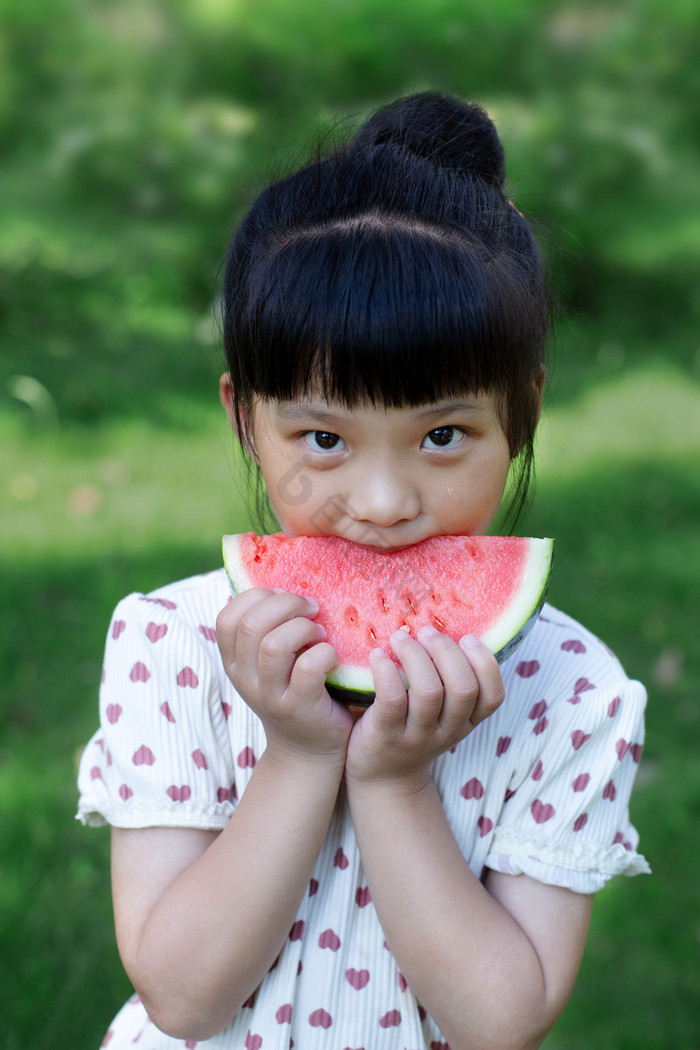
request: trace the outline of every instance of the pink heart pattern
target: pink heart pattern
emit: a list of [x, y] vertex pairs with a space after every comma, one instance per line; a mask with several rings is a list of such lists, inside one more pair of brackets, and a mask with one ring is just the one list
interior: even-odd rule
[[620, 738], [616, 743], [615, 748], [619, 761], [622, 761], [630, 746], [630, 743], [622, 738]]
[[245, 1041], [245, 1050], [261, 1050], [263, 1043], [262, 1037], [258, 1034], [254, 1034], [249, 1031], [247, 1033]]
[[571, 737], [572, 745], [574, 750], [579, 750], [590, 738], [591, 733], [586, 733], [580, 729], [572, 732]]
[[528, 719], [536, 721], [539, 720], [544, 714], [547, 709], [547, 701], [543, 699], [534, 704], [528, 715]]
[[196, 767], [202, 770], [207, 770], [208, 766], [206, 758], [202, 751], [200, 749], [196, 749], [192, 754], [192, 758]]
[[149, 670], [141, 661], [137, 661], [132, 667], [129, 674], [130, 680], [135, 683], [139, 682], [146, 683], [151, 677]]
[[167, 701], [165, 701], [160, 707], [161, 712], [167, 720], [171, 723], [175, 723], [175, 718]]
[[167, 634], [168, 628], [167, 624], [164, 623], [158, 624], [150, 620], [145, 629], [146, 636], [150, 642], [154, 644], [161, 639]]
[[363, 989], [368, 983], [370, 979], [370, 973], [367, 969], [357, 970], [353, 968], [346, 969], [345, 976], [347, 981], [354, 989], [359, 990]]
[[518, 664], [516, 668], [516, 673], [523, 678], [528, 678], [536, 674], [540, 667], [539, 661], [535, 659], [536, 660], [524, 661]]
[[461, 789], [460, 794], [465, 800], [480, 799], [484, 796], [485, 791], [481, 782], [477, 777], [473, 777], [465, 783]]
[[198, 685], [198, 678], [194, 670], [187, 665], [178, 672], [176, 680], [178, 686], [183, 687], [196, 688]]
[[582, 792], [587, 786], [591, 779], [588, 773], [583, 773], [575, 778], [572, 783], [573, 792]]
[[303, 936], [305, 925], [305, 920], [296, 920], [292, 926], [289, 935], [289, 940], [293, 942], [301, 940]]
[[106, 715], [109, 722], [113, 725], [118, 721], [120, 716], [122, 713], [122, 707], [118, 704], [109, 704], [106, 709]]
[[122, 619], [113, 621], [112, 630], [112, 639], [117, 640], [123, 632], [126, 627], [126, 622]]
[[577, 817], [573, 825], [574, 832], [578, 832], [586, 825], [587, 821], [587, 813], [583, 813]]
[[191, 788], [187, 785], [177, 786], [172, 784], [167, 790], [167, 795], [175, 802], [187, 802], [191, 796]]
[[178, 605], [174, 602], [168, 599], [159, 598], [147, 596], [143, 596], [138, 600], [159, 605], [164, 608], [171, 610], [176, 610]]
[[477, 825], [479, 829], [480, 837], [483, 837], [491, 832], [494, 826], [492, 819], [483, 815], [478, 818]]
[[327, 948], [334, 952], [338, 951], [341, 946], [341, 940], [332, 929], [327, 929], [320, 934], [318, 943], [320, 948]]
[[585, 646], [579, 639], [572, 639], [566, 641], [561, 644], [561, 649], [566, 652], [572, 652], [576, 654], [583, 654], [587, 651]]
[[392, 1027], [398, 1027], [401, 1023], [401, 1015], [399, 1010], [395, 1009], [389, 1011], [381, 1017], [379, 1022], [381, 1027], [385, 1029]]
[[133, 764], [137, 766], [146, 765], [150, 766], [154, 764], [156, 760], [154, 755], [150, 748], [145, 745], [141, 745], [133, 755], [132, 760]]
[[366, 907], [371, 901], [371, 894], [368, 886], [364, 886], [357, 889], [355, 897], [356, 905], [360, 908]]
[[312, 1012], [309, 1017], [309, 1024], [313, 1027], [322, 1027], [323, 1029], [327, 1029], [331, 1027], [333, 1023], [333, 1020], [330, 1014], [324, 1009], [320, 1008]]
[[256, 757], [251, 747], [245, 747], [239, 754], [236, 761], [239, 767], [243, 769], [248, 768], [253, 768], [256, 764]]
[[531, 812], [536, 823], [541, 824], [546, 822], [553, 818], [555, 814], [555, 809], [551, 804], [543, 803], [537, 798], [531, 805]]
[[496, 756], [500, 757], [507, 752], [511, 742], [511, 737], [500, 737], [498, 740], [496, 750]]
[[216, 632], [215, 628], [203, 625], [199, 625], [198, 630], [201, 635], [208, 641], [216, 643]]
[[276, 1019], [279, 1024], [290, 1023], [292, 1018], [292, 1003], [286, 1003], [279, 1007], [275, 1014]]
[[344, 870], [349, 866], [349, 861], [342, 848], [343, 847], [339, 847], [335, 854], [334, 861], [334, 866]]

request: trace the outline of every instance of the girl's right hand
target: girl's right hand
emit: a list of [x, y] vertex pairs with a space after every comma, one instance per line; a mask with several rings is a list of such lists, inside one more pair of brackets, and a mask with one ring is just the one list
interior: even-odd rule
[[326, 630], [312, 619], [318, 612], [317, 602], [291, 593], [255, 588], [244, 592], [229, 601], [217, 618], [217, 641], [227, 675], [242, 698], [260, 718], [265, 728], [268, 751], [286, 758], [329, 759], [343, 764], [353, 721], [348, 711], [331, 699], [325, 688], [326, 674], [339, 663], [335, 649], [325, 641]]

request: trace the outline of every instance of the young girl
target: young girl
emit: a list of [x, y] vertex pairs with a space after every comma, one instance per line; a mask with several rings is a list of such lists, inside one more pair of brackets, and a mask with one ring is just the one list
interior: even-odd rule
[[[565, 1004], [576, 979], [595, 893], [614, 874], [646, 871], [627, 810], [642, 743], [645, 692], [591, 633], [549, 605], [516, 654], [501, 667], [474, 636], [455, 641], [426, 627], [415, 638], [398, 631], [390, 643], [410, 685], [385, 650], [371, 654], [377, 700], [364, 714], [329, 699], [323, 683], [337, 656], [315, 620], [316, 601], [280, 591], [251, 590], [231, 600], [223, 570], [124, 599], [110, 626], [101, 696], [102, 725], [82, 759], [80, 820], [112, 826], [114, 907], [119, 950], [137, 993], [116, 1018], [103, 1044], [113, 1050], [206, 1046], [223, 1050], [421, 1050], [538, 1047]], [[509, 471], [515, 467], [515, 512], [525, 500], [543, 383], [547, 309], [540, 259], [528, 223], [504, 195], [504, 156], [494, 127], [481, 108], [424, 93], [379, 110], [347, 146], [270, 187], [257, 199], [231, 247], [224, 284], [224, 335], [228, 364], [220, 395], [232, 425], [263, 478], [278, 525], [289, 534], [333, 534], [391, 550], [440, 534], [481, 534], [499, 510]]]

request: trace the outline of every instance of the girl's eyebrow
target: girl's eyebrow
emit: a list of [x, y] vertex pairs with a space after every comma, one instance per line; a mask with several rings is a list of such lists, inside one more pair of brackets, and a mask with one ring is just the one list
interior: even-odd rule
[[[313, 419], [324, 423], [331, 424], [342, 421], [344, 412], [348, 410], [341, 407], [338, 412], [329, 411], [323, 407], [308, 403], [292, 403], [294, 404], [283, 403], [278, 406], [277, 411], [279, 416], [288, 421], [305, 420]], [[444, 404], [432, 404], [414, 411], [415, 416], [419, 419], [446, 414], [457, 411], [481, 412], [486, 410], [489, 406], [478, 400], [449, 402]]]
[[417, 415], [421, 418], [430, 416], [446, 414], [457, 411], [483, 411], [489, 408], [489, 404], [479, 400], [467, 400], [431, 405], [417, 412]]
[[278, 415], [286, 420], [293, 421], [299, 420], [302, 421], [312, 418], [315, 420], [328, 423], [337, 423], [341, 417], [337, 414], [315, 405], [301, 402], [303, 403], [287, 404], [283, 403], [278, 406], [277, 411]]

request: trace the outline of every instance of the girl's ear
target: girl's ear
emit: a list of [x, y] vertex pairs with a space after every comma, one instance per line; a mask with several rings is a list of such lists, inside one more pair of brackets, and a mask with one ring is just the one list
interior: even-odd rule
[[244, 451], [249, 453], [257, 461], [257, 456], [252, 435], [252, 414], [249, 406], [236, 403], [233, 385], [230, 373], [224, 373], [220, 378], [219, 384], [220, 400], [235, 434], [239, 437]]

